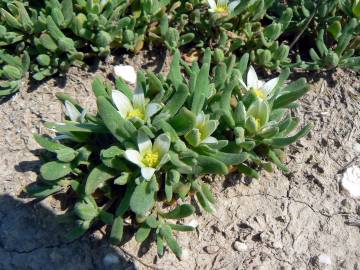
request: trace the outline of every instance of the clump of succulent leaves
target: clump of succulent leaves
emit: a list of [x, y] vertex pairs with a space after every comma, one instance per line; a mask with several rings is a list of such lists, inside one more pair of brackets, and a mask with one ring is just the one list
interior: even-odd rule
[[[273, 12], [280, 14], [289, 8], [293, 9], [293, 19], [284, 35], [291, 35], [293, 40], [298, 42], [292, 44], [299, 53], [297, 56], [297, 62], [301, 64], [298, 66], [306, 69], [315, 70], [324, 68], [329, 69], [337, 67], [348, 68], [358, 71], [360, 68], [360, 58], [359, 54], [360, 50], [359, 42], [360, 34], [360, 2], [357, 0], [323, 0], [315, 1], [305, 0], [297, 1], [294, 0], [285, 2], [277, 1], [274, 6]], [[307, 44], [306, 48], [309, 48], [309, 52], [303, 51], [304, 44]], [[300, 60], [301, 55], [304, 60]]]
[[238, 62], [234, 55], [215, 65], [212, 64], [212, 52], [208, 49], [204, 52], [203, 63], [194, 62], [190, 65], [180, 60], [180, 52], [176, 51], [168, 75], [139, 71], [134, 89], [123, 80], [128, 74], [116, 76], [115, 90], [111, 83], [97, 77], [92, 83], [97, 103], [97, 113], [93, 114], [70, 97], [60, 93], [56, 94], [66, 107], [67, 119], [61, 123], [45, 123], [47, 127], [57, 134], [53, 137], [35, 135], [36, 141], [46, 150], [43, 156], [44, 163], [40, 170], [41, 181], [27, 190], [34, 197], [41, 198], [61, 192], [75, 201], [65, 215], [76, 220], [76, 226], [68, 235], [75, 239], [99, 224], [108, 224], [111, 228], [110, 239], [115, 244], [120, 243], [126, 226], [136, 229], [135, 237], [140, 243], [152, 235], [156, 240], [157, 250], [160, 255], [164, 253], [164, 246], [168, 246], [179, 258], [183, 252], [175, 239], [178, 232], [194, 230], [194, 225], [184, 222], [184, 218], [194, 214], [196, 204], [203, 210], [210, 213], [216, 210], [216, 200], [211, 191], [211, 186], [202, 176], [209, 174], [225, 175], [231, 172], [239, 172], [258, 179], [260, 169], [273, 170], [273, 165], [284, 171], [288, 169], [283, 162], [285, 157], [285, 147], [307, 134], [312, 126], [308, 125], [294, 132], [300, 120], [291, 114], [290, 109], [297, 106], [296, 101], [309, 90], [304, 78], [285, 85], [290, 69], [283, 70], [279, 76], [266, 82], [259, 80], [253, 67], [248, 67], [249, 54], [245, 54]]
[[[108, 55], [112, 48], [124, 48], [137, 53], [143, 47], [149, 26], [152, 20], [159, 20], [160, 16], [165, 10], [165, 4], [158, 1], [142, 1], [104, 0], [99, 1], [93, 0], [56, 0], [30, 1], [0, 0], [0, 78], [1, 82], [0, 89], [0, 97], [18, 91], [20, 84], [20, 79], [29, 69], [34, 80], [40, 80], [60, 72], [66, 72], [71, 65], [84, 65], [85, 60], [95, 56], [104, 57]], [[24, 64], [19, 64], [19, 58], [25, 58]]]
[[[289, 57], [289, 45], [280, 38], [287, 28], [292, 18], [293, 13], [291, 8], [286, 9], [280, 16], [267, 16], [268, 9], [273, 5], [274, 1], [254, 0], [255, 1], [241, 0], [236, 0], [232, 1], [226, 0], [214, 0], [202, 1], [194, 0], [185, 2], [178, 3], [174, 12], [163, 16], [160, 22], [160, 34], [158, 38], [162, 37], [167, 47], [174, 49], [179, 44], [173, 40], [183, 40], [175, 30], [181, 33], [188, 33], [182, 37], [185, 38], [187, 43], [191, 42], [195, 47], [200, 48], [205, 47], [210, 45], [218, 49], [219, 54], [224, 53], [229, 54], [233, 52], [250, 53], [250, 59], [252, 63], [273, 69], [282, 66], [288, 65], [292, 62]], [[169, 25], [173, 28], [172, 32], [168, 30]], [[150, 36], [156, 36], [156, 34], [150, 32]], [[197, 53], [195, 50], [190, 53]]]
[[[173, 52], [184, 45], [190, 61], [197, 58], [200, 51], [209, 46], [217, 50], [216, 58], [221, 61], [224, 55], [249, 53], [252, 64], [272, 69], [291, 67], [300, 67], [306, 69], [332, 68], [337, 66], [359, 70], [359, 12], [359, 0], [321, 0], [317, 1], [305, 0], [278, 1], [272, 0], [192, 0], [186, 1], [164, 0], [138, 0], [134, 1], [116, 0], [55, 0], [33, 1], [0, 0], [0, 97], [15, 92], [21, 87], [19, 77], [23, 76], [29, 68], [34, 80], [40, 80], [59, 72], [66, 72], [71, 65], [82, 65], [91, 57], [104, 57], [110, 53], [111, 49], [124, 48], [134, 53], [138, 52], [148, 43], [163, 44]], [[19, 64], [19, 58], [24, 60]]]

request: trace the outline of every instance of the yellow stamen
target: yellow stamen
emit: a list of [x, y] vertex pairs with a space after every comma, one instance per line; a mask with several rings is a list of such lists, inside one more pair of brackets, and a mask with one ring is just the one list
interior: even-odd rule
[[157, 166], [159, 162], [159, 154], [157, 152], [149, 151], [150, 152], [146, 152], [142, 159], [142, 162], [145, 166], [153, 168]]
[[261, 120], [258, 118], [255, 119], [256, 125], [256, 129], [259, 129], [261, 125]]
[[135, 109], [131, 111], [127, 114], [127, 118], [129, 119], [132, 118], [137, 117], [141, 119], [144, 119], [145, 116], [143, 111], [139, 109]]
[[218, 4], [216, 7], [215, 12], [221, 14], [228, 14], [229, 12], [228, 6], [225, 4]]
[[202, 140], [206, 139], [205, 134], [206, 136], [205, 127], [205, 123], [203, 122], [198, 124], [197, 123], [196, 127], [199, 131], [200, 135], [200, 139]]
[[261, 89], [253, 89], [254, 94], [261, 99], [265, 100], [266, 98], [267, 97], [265, 92]]

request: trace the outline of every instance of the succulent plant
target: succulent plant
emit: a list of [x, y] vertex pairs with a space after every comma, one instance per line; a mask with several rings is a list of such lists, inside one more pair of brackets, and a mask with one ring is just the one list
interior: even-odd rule
[[324, 0], [314, 1], [308, 0], [294, 1], [255, 0], [181, 1], [140, 0], [128, 2], [121, 0], [104, 1], [80, 0], [8, 1], [0, 0], [0, 47], [3, 55], [20, 56], [30, 60], [30, 64], [23, 65], [19, 73], [13, 64], [11, 69], [3, 58], [0, 63], [1, 77], [1, 96], [17, 92], [21, 81], [8, 82], [7, 74], [24, 76], [28, 69], [35, 80], [40, 80], [60, 72], [64, 73], [73, 65], [83, 66], [90, 58], [96, 57], [105, 58], [113, 49], [124, 48], [135, 53], [139, 52], [148, 43], [164, 45], [173, 53], [182, 46], [188, 51], [188, 61], [192, 61], [202, 55], [204, 48], [210, 46], [216, 51], [214, 62], [221, 62], [226, 55], [249, 53], [252, 64], [274, 70], [279, 68], [296, 67], [310, 70], [324, 68], [344, 67], [359, 70], [360, 7], [358, 0]]
[[[327, 1], [323, 0], [317, 1], [301, 0], [303, 1], [288, 1], [286, 5], [282, 4], [277, 4], [275, 8], [280, 12], [286, 8], [291, 8], [294, 12], [294, 18], [290, 24], [286, 35], [291, 35], [294, 41], [292, 43], [293, 46], [299, 44], [297, 62], [298, 66], [308, 70], [331, 69], [336, 67], [349, 68], [358, 71], [360, 67], [359, 42], [360, 29], [358, 11], [359, 6], [357, 1], [349, 0], [331, 0]], [[300, 55], [307, 55], [303, 48], [309, 48], [308, 56], [301, 60]]]
[[206, 174], [227, 174], [233, 170], [257, 178], [259, 169], [272, 170], [272, 163], [282, 170], [288, 170], [283, 163], [285, 147], [307, 134], [312, 126], [308, 125], [297, 132], [293, 133], [300, 120], [289, 113], [289, 108], [296, 106], [296, 100], [309, 90], [305, 80], [301, 79], [284, 86], [289, 74], [289, 69], [285, 69], [278, 78], [264, 84], [260, 83], [253, 68], [249, 69], [246, 86], [243, 78], [248, 67], [249, 54], [245, 54], [238, 62], [233, 55], [211, 68], [212, 51], [206, 49], [202, 64], [195, 62], [191, 65], [181, 62], [179, 50], [175, 52], [168, 76], [138, 70], [135, 90], [128, 86], [118, 73], [116, 77], [116, 91], [109, 83], [98, 77], [93, 81], [93, 88], [97, 101], [98, 111], [95, 115], [90, 113], [73, 99], [61, 93], [56, 94], [67, 110], [68, 119], [63, 123], [46, 123], [47, 127], [57, 133], [55, 137], [35, 135], [35, 139], [46, 151], [43, 164], [40, 170], [41, 182], [27, 190], [34, 197], [42, 198], [58, 192], [63, 192], [76, 200], [75, 204], [64, 214], [76, 220], [76, 228], [69, 233], [69, 238], [78, 238], [98, 222], [112, 226], [110, 237], [113, 243], [120, 243], [125, 225], [129, 224], [136, 229], [135, 238], [141, 243], [152, 233], [156, 238], [158, 254], [163, 254], [165, 244], [179, 257], [183, 254], [175, 236], [176, 231], [192, 231], [194, 227], [186, 224], [182, 219], [195, 213], [194, 201], [207, 213], [215, 210], [216, 201], [209, 184], [201, 177]]

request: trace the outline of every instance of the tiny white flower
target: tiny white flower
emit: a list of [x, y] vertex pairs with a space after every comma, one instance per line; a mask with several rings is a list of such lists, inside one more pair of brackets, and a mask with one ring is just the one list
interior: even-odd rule
[[211, 136], [211, 135], [216, 129], [219, 123], [218, 120], [210, 120], [210, 116], [209, 115], [205, 115], [204, 112], [201, 112], [197, 115], [196, 120], [195, 127], [187, 133], [185, 134], [185, 138], [190, 144], [194, 146], [198, 146], [200, 144], [215, 144], [218, 142], [216, 138]]
[[247, 84], [241, 79], [240, 78], [240, 82], [245, 89], [249, 91], [254, 91], [255, 95], [262, 99], [266, 99], [267, 97], [271, 96], [272, 92], [277, 84], [278, 84], [279, 79], [278, 77], [274, 78], [267, 82], [261, 81], [263, 80], [259, 80], [255, 70], [251, 65], [247, 74]]
[[197, 114], [195, 128], [199, 130], [200, 133], [201, 143], [205, 143], [209, 144], [216, 143], [218, 142], [216, 138], [211, 136], [210, 136], [216, 129], [219, 123], [217, 120], [210, 120], [210, 116], [209, 115], [205, 115], [202, 111], [198, 116]]
[[209, 7], [209, 12], [224, 16], [228, 16], [229, 15], [233, 12], [240, 2], [240, 0], [231, 1], [225, 0], [207, 0], [208, 3], [210, 8]]
[[344, 190], [352, 197], [355, 198], [360, 198], [360, 168], [356, 166], [355, 166], [348, 168], [345, 172], [341, 181], [341, 185]]
[[137, 79], [137, 75], [135, 70], [134, 67], [133, 67], [129, 65], [118, 65], [114, 66], [114, 72], [116, 76], [121, 78], [125, 81], [131, 84], [136, 84]]
[[130, 101], [128, 97], [120, 91], [116, 90], [112, 90], [112, 99], [120, 114], [124, 119], [128, 119], [137, 118], [141, 120], [146, 121], [149, 119], [161, 109], [161, 105], [157, 103], [147, 103], [145, 100], [144, 93], [141, 87], [139, 85], [135, 90], [132, 101]]
[[144, 179], [150, 180], [156, 171], [160, 169], [169, 159], [168, 154], [170, 146], [170, 139], [168, 135], [164, 134], [159, 135], [155, 140], [153, 145], [149, 137], [144, 133], [140, 131], [137, 138], [138, 144], [138, 150], [131, 149], [125, 150], [124, 157], [131, 162], [137, 165], [141, 168], [141, 174]]

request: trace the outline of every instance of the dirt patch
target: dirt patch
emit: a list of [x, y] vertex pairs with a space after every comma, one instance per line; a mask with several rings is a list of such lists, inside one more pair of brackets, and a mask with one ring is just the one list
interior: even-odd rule
[[[157, 258], [155, 243], [150, 243], [140, 246], [134, 239], [127, 241], [121, 249], [109, 245], [101, 233], [97, 232], [73, 243], [63, 243], [61, 227], [53, 222], [54, 213], [59, 213], [59, 202], [50, 198], [39, 203], [29, 203], [28, 199], [18, 197], [25, 186], [35, 181], [40, 164], [36, 155], [39, 147], [32, 138], [32, 133], [45, 133], [43, 122], [48, 121], [59, 121], [63, 119], [63, 109], [55, 97], [56, 91], [64, 91], [77, 99], [88, 107], [95, 109], [95, 101], [91, 91], [91, 80], [95, 74], [73, 68], [65, 79], [52, 79], [38, 86], [35, 91], [29, 92], [26, 84], [21, 92], [0, 106], [0, 117], [2, 125], [0, 131], [0, 230], [0, 269], [135, 269], [147, 269], [151, 266], [166, 269], [360, 269], [360, 252], [358, 248], [360, 241], [359, 227], [346, 225], [350, 218], [353, 224], [360, 224], [360, 203], [339, 191], [339, 180], [344, 170], [352, 165], [360, 165], [359, 153], [352, 149], [356, 142], [360, 143], [360, 80], [354, 73], [338, 70], [334, 74], [324, 73], [312, 78], [312, 88], [308, 95], [302, 99], [301, 106], [295, 113], [301, 117], [303, 124], [312, 122], [315, 126], [310, 135], [288, 149], [288, 163], [291, 173], [285, 175], [279, 172], [273, 174], [263, 173], [260, 181], [250, 181], [239, 174], [211, 179], [218, 202], [215, 214], [211, 215], [198, 212], [195, 218], [200, 225], [194, 233], [180, 233], [176, 236], [184, 249], [184, 258], [179, 262], [172, 253], [168, 252], [161, 258]], [[147, 67], [157, 71], [168, 68], [165, 53], [141, 55], [131, 60], [128, 56], [114, 59], [118, 62], [132, 63], [141, 68], [144, 57], [155, 60]], [[105, 63], [96, 73], [106, 76], [111, 73], [111, 66]], [[134, 264], [129, 253], [136, 258]]]

